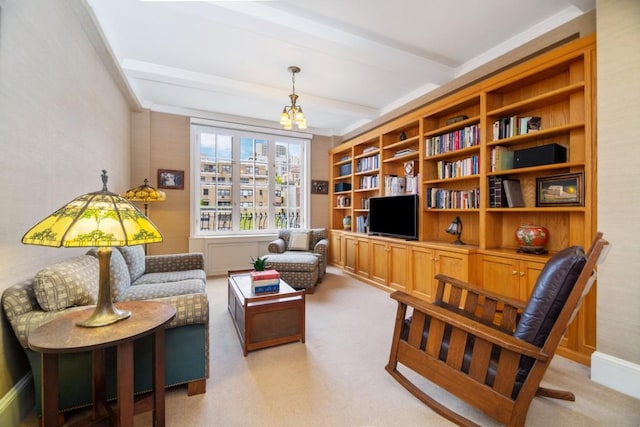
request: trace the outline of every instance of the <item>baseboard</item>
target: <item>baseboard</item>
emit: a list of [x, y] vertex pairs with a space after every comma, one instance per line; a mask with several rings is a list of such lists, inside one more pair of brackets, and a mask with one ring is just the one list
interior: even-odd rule
[[0, 426], [18, 426], [25, 417], [34, 407], [35, 403], [34, 396], [34, 385], [31, 371], [24, 376], [0, 399]]
[[639, 365], [597, 351], [592, 354], [591, 361], [591, 380], [615, 390], [631, 396], [640, 400], [640, 365]]

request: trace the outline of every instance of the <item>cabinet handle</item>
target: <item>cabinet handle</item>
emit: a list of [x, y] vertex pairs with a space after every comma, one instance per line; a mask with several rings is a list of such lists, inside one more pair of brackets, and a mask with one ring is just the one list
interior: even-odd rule
[[520, 272], [519, 274], [522, 278], [525, 274], [524, 272]]
[[512, 270], [512, 275], [516, 275], [517, 273], [517, 271], [516, 270]]

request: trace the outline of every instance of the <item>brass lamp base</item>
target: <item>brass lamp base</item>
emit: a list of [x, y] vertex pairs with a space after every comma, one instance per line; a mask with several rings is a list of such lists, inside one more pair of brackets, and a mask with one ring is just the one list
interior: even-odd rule
[[112, 302], [111, 297], [110, 272], [109, 267], [110, 265], [111, 247], [102, 247], [98, 249], [99, 271], [99, 286], [97, 306], [91, 316], [87, 319], [76, 323], [77, 326], [86, 327], [99, 327], [108, 325], [130, 317], [132, 312], [125, 310], [120, 310], [115, 307]]
[[76, 323], [77, 326], [86, 327], [99, 327], [108, 325], [130, 317], [131, 316], [131, 312], [127, 310], [120, 310], [116, 308], [111, 304], [108, 306], [96, 306], [96, 308], [90, 317], [83, 321]]

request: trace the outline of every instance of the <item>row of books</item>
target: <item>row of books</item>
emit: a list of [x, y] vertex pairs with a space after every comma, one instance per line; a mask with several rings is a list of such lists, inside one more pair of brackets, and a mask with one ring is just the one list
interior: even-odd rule
[[425, 142], [426, 154], [427, 156], [431, 156], [473, 146], [478, 145], [480, 141], [480, 137], [479, 126], [476, 124], [465, 127], [461, 129], [437, 136], [426, 138]]
[[418, 194], [420, 185], [419, 184], [419, 174], [415, 174], [417, 175], [406, 175], [405, 178], [405, 194]]
[[357, 172], [361, 172], [378, 169], [379, 167], [379, 154], [377, 154], [372, 156], [358, 159], [356, 163], [356, 168]]
[[371, 176], [363, 176], [359, 177], [359, 188], [362, 189], [369, 189], [378, 188], [379, 186], [379, 175], [373, 175]]
[[453, 190], [433, 187], [428, 187], [426, 190], [426, 208], [431, 209], [471, 209], [480, 207], [480, 192], [479, 188], [474, 188], [470, 190], [466, 191]]
[[525, 207], [525, 204], [519, 180], [505, 178], [497, 176], [489, 176], [489, 208], [514, 207]]
[[465, 176], [475, 175], [479, 173], [479, 155], [473, 155], [473, 156], [455, 161], [437, 161], [437, 179], [444, 179]]
[[494, 172], [504, 170], [512, 169], [514, 164], [514, 152], [503, 146], [497, 146], [492, 148], [490, 153], [491, 161], [491, 171]]
[[387, 196], [400, 195], [405, 194], [405, 189], [406, 181], [405, 177], [402, 177], [394, 175], [386, 175], [384, 178], [384, 195]]
[[356, 232], [365, 233], [367, 230], [367, 216], [365, 215], [360, 215], [356, 217]]
[[252, 293], [257, 294], [279, 292], [280, 275], [278, 271], [271, 269], [270, 270], [258, 271], [253, 271], [250, 273]]
[[337, 207], [347, 207], [351, 206], [351, 197], [343, 195], [338, 195], [336, 198], [336, 203]]
[[493, 125], [493, 140], [498, 140], [537, 131], [541, 129], [541, 117], [535, 116], [513, 116], [509, 117], [504, 117], [495, 121]]

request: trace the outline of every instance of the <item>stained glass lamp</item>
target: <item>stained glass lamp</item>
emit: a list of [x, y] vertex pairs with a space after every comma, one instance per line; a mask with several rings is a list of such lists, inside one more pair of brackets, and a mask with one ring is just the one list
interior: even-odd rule
[[96, 308], [89, 318], [78, 323], [81, 327], [96, 327], [105, 326], [127, 318], [132, 314], [128, 311], [120, 310], [113, 305], [111, 294], [110, 269], [111, 246], [128, 246], [151, 243], [162, 242], [162, 235], [153, 223], [133, 205], [125, 199], [107, 190], [107, 172], [103, 169], [102, 174], [103, 189], [99, 191], [79, 196], [41, 221], [24, 234], [22, 243], [27, 244], [57, 247], [97, 247], [99, 266], [99, 288]]
[[139, 202], [144, 202], [144, 210], [145, 216], [148, 216], [148, 203], [155, 201], [164, 201], [166, 198], [165, 192], [156, 189], [148, 184], [148, 179], [145, 178], [143, 185], [130, 189], [125, 193], [124, 198], [130, 201]]

